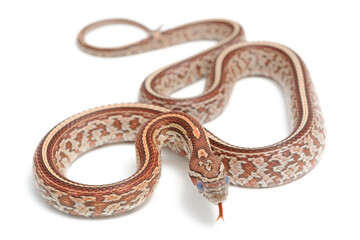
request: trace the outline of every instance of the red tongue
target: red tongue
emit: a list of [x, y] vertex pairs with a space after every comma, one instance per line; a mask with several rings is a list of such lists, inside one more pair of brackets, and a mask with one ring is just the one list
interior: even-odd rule
[[217, 221], [221, 218], [224, 222], [223, 213], [222, 203], [220, 203], [218, 204], [219, 210], [219, 215], [216, 221]]

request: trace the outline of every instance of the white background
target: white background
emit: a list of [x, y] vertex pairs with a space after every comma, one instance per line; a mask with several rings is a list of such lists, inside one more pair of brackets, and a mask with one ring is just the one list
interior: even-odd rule
[[[360, 18], [356, 1], [253, 1], [155, 1], [1, 1], [0, 6], [0, 38], [1, 174], [0, 211], [1, 221], [0, 239], [18, 239], [22, 237], [42, 239], [125, 239], [159, 238], [184, 239], [359, 239], [360, 208], [359, 185], [360, 163], [359, 144], [359, 92], [360, 88], [359, 65], [360, 44], [359, 29]], [[216, 222], [217, 208], [201, 198], [188, 180], [185, 160], [168, 151], [163, 152], [164, 164], [160, 182], [151, 199], [141, 207], [125, 215], [99, 219], [88, 219], [68, 216], [50, 207], [36, 192], [32, 175], [32, 155], [39, 141], [57, 123], [78, 112], [97, 106], [112, 103], [137, 101], [138, 90], [143, 79], [153, 71], [163, 66], [191, 55], [214, 44], [214, 42], [198, 42], [123, 58], [102, 58], [90, 56], [80, 51], [75, 44], [76, 35], [80, 29], [91, 22], [112, 17], [129, 18], [142, 23], [153, 29], [162, 24], [165, 29], [196, 20], [211, 18], [227, 18], [238, 22], [244, 27], [248, 41], [263, 40], [281, 43], [295, 50], [303, 58], [309, 69], [321, 102], [327, 129], [327, 146], [321, 162], [313, 171], [300, 180], [281, 187], [257, 190], [231, 187], [228, 200], [224, 204], [225, 222]], [[281, 140], [290, 132], [282, 90], [270, 80], [259, 78], [249, 78], [237, 82], [228, 107], [222, 116], [205, 126], [220, 138], [240, 146], [262, 146]], [[89, 153], [77, 160], [70, 168], [68, 178], [85, 183], [108, 183], [123, 179], [135, 171], [135, 153], [133, 144], [109, 146]], [[144, 37], [144, 33], [131, 27], [113, 26], [93, 32], [88, 38], [91, 43], [112, 46], [124, 44]], [[204, 85], [202, 81], [187, 89], [174, 95], [183, 97], [199, 94]]]

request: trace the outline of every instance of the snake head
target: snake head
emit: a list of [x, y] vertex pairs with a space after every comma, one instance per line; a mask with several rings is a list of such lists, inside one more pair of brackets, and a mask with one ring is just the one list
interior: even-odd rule
[[226, 176], [226, 171], [224, 166], [220, 160], [219, 160], [212, 154], [204, 154], [200, 157], [196, 156], [193, 156], [190, 161], [189, 168], [189, 176], [194, 185], [197, 189], [200, 194], [211, 202], [217, 205], [218, 204], [223, 202], [226, 200], [228, 193], [228, 188], [230, 181], [228, 176]]

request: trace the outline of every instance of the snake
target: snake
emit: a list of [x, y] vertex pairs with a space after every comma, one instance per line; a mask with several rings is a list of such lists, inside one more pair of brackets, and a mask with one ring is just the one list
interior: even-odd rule
[[[159, 181], [161, 173], [161, 148], [166, 147], [188, 159], [188, 175], [192, 184], [203, 197], [219, 207], [219, 218], [223, 218], [222, 204], [227, 198], [230, 185], [249, 188], [262, 188], [279, 186], [293, 181], [305, 175], [316, 166], [325, 147], [325, 127], [318, 99], [308, 71], [302, 59], [291, 49], [281, 44], [270, 42], [246, 42], [243, 28], [234, 21], [222, 19], [212, 19], [193, 22], [164, 31], [160, 29], [151, 30], [139, 23], [125, 19], [109, 19], [93, 23], [82, 29], [78, 35], [77, 42], [80, 49], [89, 54], [105, 57], [125, 56], [167, 47], [191, 41], [206, 40], [216, 40], [215, 45], [192, 56], [159, 69], [150, 74], [143, 82], [140, 88], [139, 103], [118, 103], [93, 108], [74, 115], [61, 122], [48, 132], [37, 146], [33, 161], [33, 172], [38, 191], [49, 204], [62, 212], [76, 216], [93, 217], [108, 216], [125, 212], [138, 206], [150, 197]], [[259, 76], [271, 79], [278, 83], [284, 91], [288, 105], [292, 128], [290, 134], [282, 140], [268, 146], [251, 148], [237, 146], [222, 140], [206, 129], [203, 124], [214, 119], [222, 113], [228, 103], [233, 87], [237, 80], [251, 76]], [[136, 172], [128, 178], [114, 183], [99, 185], [92, 185], [75, 182], [66, 177], [66, 172], [72, 162], [88, 151], [108, 144], [135, 141], [137, 168]], [[138, 27], [148, 33], [147, 37], [139, 41], [119, 47], [105, 48], [93, 46], [85, 42], [85, 37], [91, 30], [110, 24], [128, 24]], [[200, 95], [188, 98], [174, 98], [169, 96], [174, 92], [204, 78], [206, 82], [204, 90]], [[274, 116], [263, 116], [265, 120]]]

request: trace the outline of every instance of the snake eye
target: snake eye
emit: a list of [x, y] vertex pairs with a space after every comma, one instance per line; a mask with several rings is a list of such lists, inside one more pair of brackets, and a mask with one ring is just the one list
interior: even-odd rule
[[197, 188], [200, 192], [204, 190], [204, 186], [203, 186], [202, 182], [198, 181], [200, 182], [197, 182], [196, 186]]
[[230, 184], [230, 180], [228, 176], [225, 176], [225, 180], [227, 186], [228, 185]]

